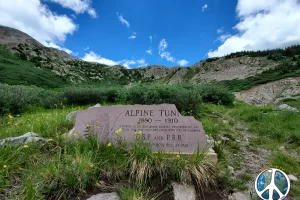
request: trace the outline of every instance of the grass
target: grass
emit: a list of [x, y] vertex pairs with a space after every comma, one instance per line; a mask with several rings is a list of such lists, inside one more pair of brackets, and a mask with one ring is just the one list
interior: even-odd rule
[[[8, 194], [9, 199], [43, 199], [64, 197], [68, 199], [70, 195], [84, 193], [86, 190], [96, 188], [100, 181], [102, 181], [113, 184], [119, 182], [130, 180], [131, 184], [147, 187], [155, 180], [159, 184], [163, 185], [169, 182], [174, 181], [185, 183], [194, 183], [204, 190], [215, 184], [216, 171], [214, 167], [206, 161], [205, 154], [200, 152], [191, 156], [162, 154], [164, 153], [153, 154], [148, 147], [139, 140], [133, 147], [129, 149], [118, 146], [103, 144], [98, 142], [96, 138], [92, 137], [87, 140], [70, 141], [63, 138], [62, 134], [66, 132], [72, 127], [72, 123], [67, 121], [65, 117], [68, 113], [79, 108], [63, 107], [49, 110], [41, 108], [37, 108], [27, 112], [19, 116], [2, 116], [1, 121], [0, 134], [2, 138], [13, 136], [18, 136], [31, 131], [37, 133], [43, 137], [52, 139], [47, 144], [33, 143], [27, 144], [26, 149], [23, 145], [8, 146], [4, 148], [0, 148], [0, 193]], [[137, 199], [155, 199], [155, 197], [144, 193], [135, 193]], [[128, 199], [130, 195], [128, 191], [123, 193]], [[162, 177], [158, 181], [157, 177]]]
[[134, 188], [121, 188], [119, 192], [121, 200], [155, 200], [162, 196], [162, 193], [154, 194], [150, 194], [151, 192], [150, 190], [146, 191], [142, 191], [144, 190], [140, 188], [136, 188], [132, 187]]
[[[23, 199], [34, 198], [38, 199], [63, 197], [68, 199], [71, 194], [79, 194], [91, 189], [97, 189], [100, 182], [105, 182], [113, 185], [120, 182], [126, 182], [130, 184], [118, 192], [123, 199], [156, 199], [147, 188], [152, 187], [157, 187], [161, 188], [172, 181], [196, 185], [198, 188], [209, 189], [217, 186], [224, 191], [247, 190], [248, 187], [246, 183], [252, 180], [252, 176], [247, 172], [237, 177], [233, 177], [228, 171], [227, 166], [233, 166], [235, 170], [241, 169], [243, 158], [239, 156], [232, 156], [240, 151], [241, 146], [235, 140], [241, 137], [240, 133], [233, 127], [242, 121], [250, 127], [249, 131], [253, 132], [257, 136], [250, 140], [250, 144], [254, 149], [258, 146], [267, 147], [275, 152], [271, 159], [272, 165], [280, 166], [287, 172], [299, 177], [300, 173], [299, 162], [289, 154], [275, 151], [281, 145], [288, 147], [294, 152], [299, 150], [297, 136], [299, 115], [286, 112], [278, 113], [273, 111], [273, 107], [257, 107], [238, 102], [231, 106], [208, 104], [203, 104], [199, 107], [197, 119], [201, 121], [207, 134], [214, 138], [216, 142], [214, 149], [218, 153], [219, 163], [216, 169], [206, 161], [205, 156], [201, 151], [191, 156], [181, 155], [170, 155], [162, 153], [152, 153], [150, 148], [138, 139], [136, 144], [129, 149], [117, 146], [98, 143], [94, 137], [84, 141], [71, 142], [64, 139], [61, 135], [73, 127], [71, 122], [66, 121], [65, 116], [72, 111], [86, 108], [88, 106], [80, 107], [74, 107], [59, 105], [56, 109], [32, 108], [19, 116], [13, 115], [6, 115], [1, 118], [0, 125], [0, 139], [11, 136], [18, 136], [31, 131], [35, 132], [46, 138], [50, 138], [54, 140], [43, 146], [39, 144], [30, 144], [25, 149], [23, 145], [0, 148], [0, 193], [8, 193], [11, 199]], [[299, 196], [299, 184], [296, 183], [291, 192], [292, 196]], [[222, 141], [220, 136], [227, 137], [230, 141]], [[159, 195], [162, 190], [154, 193]]]

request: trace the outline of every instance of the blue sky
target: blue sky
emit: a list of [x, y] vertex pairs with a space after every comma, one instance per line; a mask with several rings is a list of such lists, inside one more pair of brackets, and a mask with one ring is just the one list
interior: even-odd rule
[[115, 0], [31, 0], [23, 5], [22, 0], [0, 1], [0, 17], [0, 24], [14, 27], [27, 33], [45, 45], [63, 50], [80, 59], [112, 65], [119, 64], [131, 68], [156, 64], [167, 66], [189, 66], [208, 57], [222, 56], [234, 52], [244, 50], [260, 50], [287, 46], [293, 44], [299, 44], [300, 40], [299, 16], [300, 6], [298, 0], [273, 0], [266, 2], [259, 0], [174, 0], [129, 0], [123, 1]]

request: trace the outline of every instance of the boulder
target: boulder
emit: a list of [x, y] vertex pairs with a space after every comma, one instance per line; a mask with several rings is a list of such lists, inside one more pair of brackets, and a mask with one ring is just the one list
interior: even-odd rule
[[66, 117], [66, 120], [70, 121], [74, 121], [76, 117], [76, 115], [78, 111], [74, 111], [70, 112]]
[[101, 104], [97, 103], [97, 104], [91, 107], [88, 108], [98, 107], [101, 107]]
[[286, 104], [282, 104], [278, 106], [280, 109], [293, 112], [299, 112], [297, 109]]
[[289, 174], [291, 175], [287, 175], [290, 181], [298, 181], [297, 177], [293, 175]]
[[196, 192], [194, 186], [188, 185], [183, 185], [176, 183], [172, 183], [173, 190], [174, 194], [174, 200], [196, 200]]
[[210, 147], [206, 155], [207, 157], [208, 162], [214, 165], [215, 167], [218, 161], [218, 157], [214, 150], [211, 148]]
[[88, 200], [120, 200], [120, 199], [116, 192], [112, 192], [114, 193], [102, 193], [95, 195], [94, 195], [87, 199]]
[[19, 144], [23, 143], [25, 144], [33, 142], [48, 142], [48, 140], [42, 137], [37, 134], [32, 132], [29, 132], [21, 136], [15, 137], [11, 137], [0, 140], [0, 146], [4, 145], [5, 144]]
[[226, 167], [228, 168], [229, 172], [233, 175], [235, 174], [234, 170], [235, 169], [231, 166]]
[[228, 200], [230, 199], [231, 200], [250, 200], [250, 195], [246, 194], [242, 192], [236, 192], [234, 193], [228, 197]]

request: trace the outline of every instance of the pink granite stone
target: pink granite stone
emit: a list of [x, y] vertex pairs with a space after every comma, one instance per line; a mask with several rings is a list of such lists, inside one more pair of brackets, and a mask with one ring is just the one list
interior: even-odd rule
[[128, 143], [133, 142], [137, 136], [136, 132], [142, 131], [142, 134], [137, 137], [143, 138], [144, 142], [151, 144], [152, 149], [154, 152], [161, 151], [172, 153], [193, 153], [198, 149], [203, 150], [208, 146], [207, 139], [201, 123], [191, 116], [182, 116], [178, 111], [175, 105], [171, 104], [161, 104], [157, 105], [125, 105], [109, 106], [90, 108], [77, 113], [75, 125], [73, 133], [80, 137], [87, 135], [90, 133], [96, 134], [100, 141], [105, 143], [110, 142], [115, 144], [117, 140], [116, 130], [122, 128], [121, 138]]

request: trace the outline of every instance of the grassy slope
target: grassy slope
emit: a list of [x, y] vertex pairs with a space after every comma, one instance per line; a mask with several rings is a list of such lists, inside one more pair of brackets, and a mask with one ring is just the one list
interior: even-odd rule
[[14, 85], [34, 85], [45, 88], [55, 88], [64, 86], [67, 82], [63, 78], [56, 75], [52, 72], [50, 70], [44, 69], [35, 68], [33, 63], [27, 61], [21, 60], [17, 57], [13, 55], [5, 48], [0, 46], [0, 82], [9, 84]]

